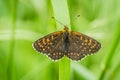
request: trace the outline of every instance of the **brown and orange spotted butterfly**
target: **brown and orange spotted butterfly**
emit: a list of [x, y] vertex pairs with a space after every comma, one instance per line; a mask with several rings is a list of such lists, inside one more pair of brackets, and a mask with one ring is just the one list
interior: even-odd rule
[[101, 44], [97, 41], [96, 40], [81, 33], [72, 31], [69, 31], [68, 27], [65, 26], [64, 29], [65, 30], [54, 32], [43, 37], [37, 40], [33, 43], [33, 46], [37, 51], [45, 54], [53, 60], [58, 60], [62, 58], [64, 56], [66, 56], [71, 59], [77, 61], [81, 59], [87, 55], [97, 52], [101, 47]]

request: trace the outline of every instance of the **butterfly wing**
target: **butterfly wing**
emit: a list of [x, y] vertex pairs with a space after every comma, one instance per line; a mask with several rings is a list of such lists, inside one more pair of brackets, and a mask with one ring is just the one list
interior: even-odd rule
[[55, 60], [62, 58], [64, 55], [63, 51], [65, 48], [63, 44], [63, 37], [62, 39], [63, 35], [63, 32], [61, 31], [57, 31], [59, 32], [56, 32], [49, 34], [48, 35], [37, 40], [33, 43], [33, 47], [34, 47], [36, 51], [37, 49], [37, 51], [45, 54], [52, 59]]
[[83, 34], [78, 32], [72, 32], [74, 31], [70, 32], [69, 33], [69, 38], [68, 36], [69, 41], [68, 54], [67, 52], [66, 56], [73, 60], [77, 60], [76, 61], [81, 59], [87, 55], [90, 54], [97, 52], [101, 47], [101, 44], [97, 41], [94, 39]]

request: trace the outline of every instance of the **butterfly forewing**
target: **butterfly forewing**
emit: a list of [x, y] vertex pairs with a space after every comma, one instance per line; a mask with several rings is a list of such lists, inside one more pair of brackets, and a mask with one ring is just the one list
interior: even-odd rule
[[33, 47], [39, 52], [41, 52], [45, 54], [51, 58], [51, 59], [56, 60], [61, 58], [65, 55], [62, 53], [62, 50], [64, 50], [63, 38], [62, 39], [63, 35], [63, 32], [61, 31], [57, 31], [59, 32], [55, 32], [48, 35], [42, 38], [41, 38], [34, 42]]
[[73, 60], [79, 60], [86, 56], [86, 55], [91, 54], [97, 52], [100, 48], [101, 47], [100, 43], [90, 37], [87, 36], [78, 32], [74, 32], [72, 31], [70, 32], [69, 33], [69, 43], [70, 47], [69, 45], [67, 56]]

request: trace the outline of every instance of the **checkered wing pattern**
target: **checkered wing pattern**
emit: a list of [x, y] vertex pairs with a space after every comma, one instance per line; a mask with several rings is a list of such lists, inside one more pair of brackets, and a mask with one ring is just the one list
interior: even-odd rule
[[33, 43], [33, 47], [34, 47], [36, 51], [37, 49], [37, 51], [47, 55], [49, 57], [53, 60], [57, 60], [63, 57], [65, 55], [63, 53], [65, 49], [65, 45], [62, 43], [64, 43], [63, 40], [63, 35], [64, 35], [62, 31], [57, 31], [59, 32], [56, 32], [49, 34], [46, 36], [39, 39]]
[[73, 60], [77, 60], [76, 61], [81, 59], [87, 55], [97, 52], [101, 47], [101, 44], [97, 41], [94, 39], [83, 34], [78, 32], [72, 32], [74, 31], [70, 32], [69, 33], [69, 37], [68, 38], [69, 42], [68, 53], [67, 52], [66, 56]]

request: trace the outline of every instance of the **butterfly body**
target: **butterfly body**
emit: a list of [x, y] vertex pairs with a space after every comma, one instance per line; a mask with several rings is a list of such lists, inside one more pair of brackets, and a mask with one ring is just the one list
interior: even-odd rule
[[101, 44], [97, 41], [92, 38], [85, 35], [81, 33], [72, 31], [69, 30], [68, 27], [65, 26], [63, 30], [61, 31], [54, 32], [43, 37], [39, 39], [34, 42], [33, 46], [37, 51], [45, 54], [49, 57], [54, 60], [58, 60], [62, 58], [63, 56], [67, 56], [69, 58], [73, 60], [76, 60], [77, 61], [81, 59], [87, 55], [97, 52], [101, 47]]

